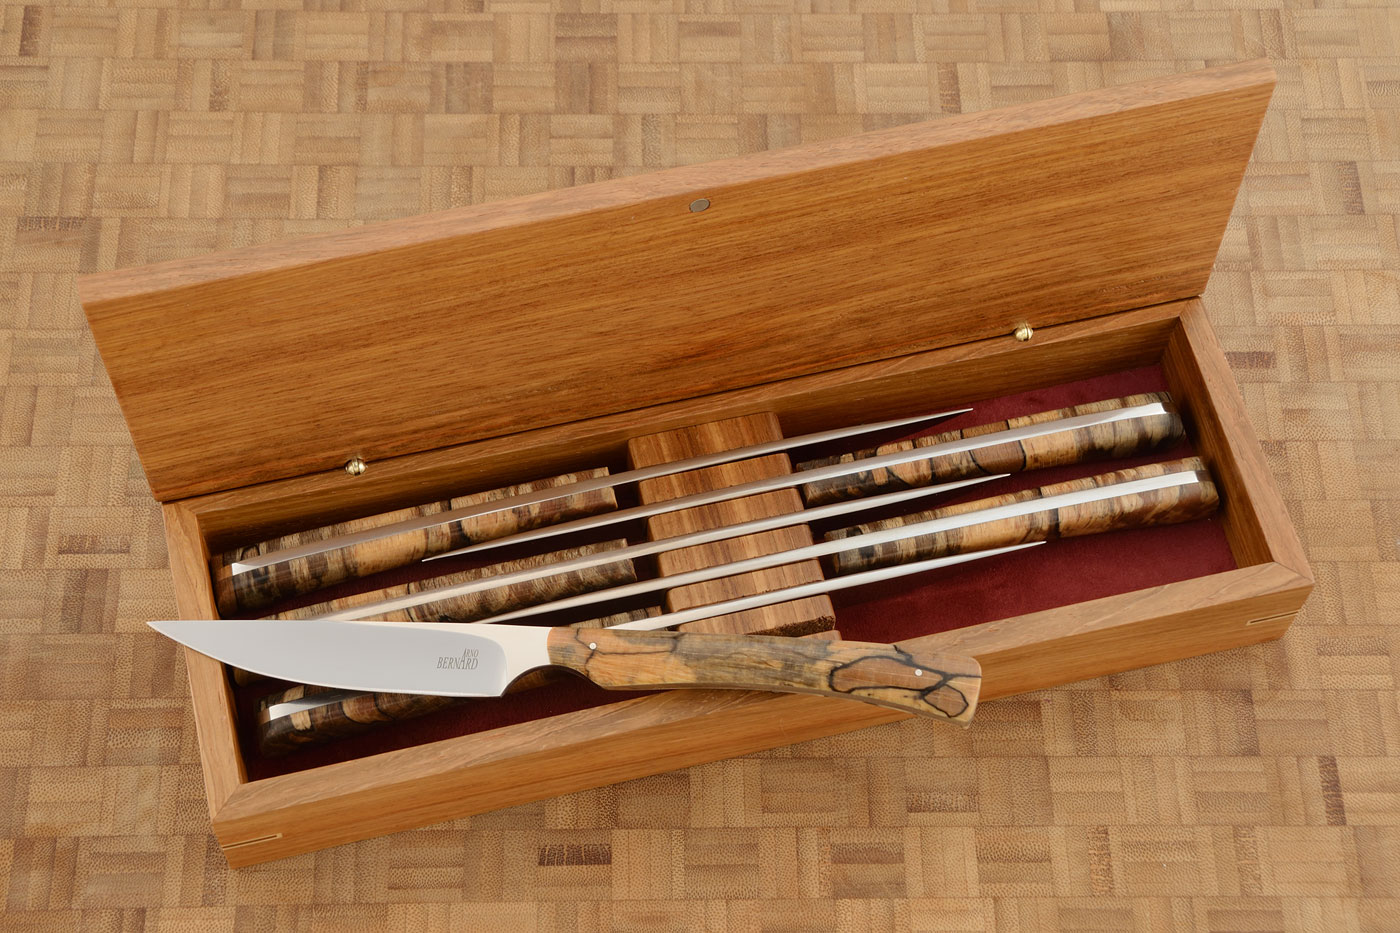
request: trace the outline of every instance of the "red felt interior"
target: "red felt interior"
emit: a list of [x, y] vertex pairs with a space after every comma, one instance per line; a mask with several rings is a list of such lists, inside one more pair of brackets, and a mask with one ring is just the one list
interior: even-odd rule
[[[1236, 566], [1218, 518], [1186, 524], [1074, 538], [952, 568], [833, 594], [841, 634], [848, 639], [891, 642], [1230, 570]], [[282, 759], [266, 759], [257, 754], [252, 725], [258, 699], [287, 685], [264, 682], [236, 690], [244, 758], [250, 781], [623, 700], [638, 695], [604, 691], [579, 678], [498, 699], [477, 700], [360, 736], [297, 752]], [[1160, 367], [1153, 366], [999, 398], [976, 401], [972, 412], [937, 426], [934, 430], [947, 430], [1103, 399], [1166, 389]], [[971, 488], [961, 499], [977, 499], [1136, 465], [1192, 455], [1189, 441], [1173, 450], [1154, 456], [1028, 472]]]

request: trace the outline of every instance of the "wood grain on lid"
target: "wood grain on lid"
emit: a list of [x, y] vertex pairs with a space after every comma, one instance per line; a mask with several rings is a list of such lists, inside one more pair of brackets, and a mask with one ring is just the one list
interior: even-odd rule
[[[1022, 316], [1041, 326], [1197, 294], [1205, 284], [1274, 81], [1267, 63], [1246, 63], [704, 165], [693, 166], [185, 261], [89, 276], [80, 285], [84, 306], [155, 495], [164, 500], [339, 467], [353, 456], [376, 459], [755, 384], [1008, 332]], [[712, 206], [693, 213], [688, 204], [703, 194]]]

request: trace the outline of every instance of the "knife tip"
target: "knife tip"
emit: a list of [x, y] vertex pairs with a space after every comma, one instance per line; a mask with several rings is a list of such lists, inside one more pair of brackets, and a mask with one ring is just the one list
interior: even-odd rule
[[174, 627], [172, 620], [150, 620], [146, 624], [159, 633], [168, 637], [173, 637], [170, 630]]
[[159, 633], [181, 644], [188, 644], [188, 633], [189, 627], [192, 623], [188, 620], [152, 620], [147, 622], [147, 625]]

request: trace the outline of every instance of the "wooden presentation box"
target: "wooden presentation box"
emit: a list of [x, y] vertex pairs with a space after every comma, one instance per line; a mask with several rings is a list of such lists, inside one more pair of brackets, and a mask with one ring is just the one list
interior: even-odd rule
[[[1061, 604], [912, 638], [920, 648], [971, 654], [984, 666], [984, 700], [1278, 638], [1312, 588], [1310, 572], [1200, 300], [1275, 80], [1268, 64], [1257, 61], [554, 192], [85, 278], [80, 296], [164, 519], [180, 615], [215, 617], [209, 554], [282, 533], [603, 463], [622, 465], [629, 438], [741, 415], [775, 413], [786, 435], [914, 414], [1152, 367], [1184, 412], [1191, 448], [1209, 464], [1222, 495], [1218, 526], [1228, 565], [1203, 575], [1091, 599], [1067, 583]], [[683, 691], [611, 696], [615, 702], [273, 776], [251, 777], [229, 678], [220, 663], [186, 652], [212, 826], [231, 865], [239, 866], [894, 720], [901, 714], [860, 703], [800, 695]], [[343, 469], [355, 457], [369, 465], [358, 477]]]

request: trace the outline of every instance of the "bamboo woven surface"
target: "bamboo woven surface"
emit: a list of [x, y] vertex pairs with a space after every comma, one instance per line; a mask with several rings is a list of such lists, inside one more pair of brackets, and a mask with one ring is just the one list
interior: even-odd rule
[[[211, 930], [652, 929], [739, 931], [1400, 930], [1400, 564], [1400, 225], [1400, 14], [1383, 2], [1318, 9], [1259, 2], [980, 0], [626, 0], [551, 5], [545, 0], [437, 0], [426, 13], [409, 4], [255, 3], [227, 10], [171, 0], [106, 7], [0, 5], [0, 837], [0, 927], [11, 929]], [[1284, 641], [989, 704], [968, 734], [903, 724], [800, 745], [230, 873], [209, 834], [181, 663], [142, 621], [174, 613], [158, 518], [73, 293], [75, 273], [179, 256], [1020, 101], [1266, 54], [1281, 80], [1206, 297], [1319, 579], [1318, 590]]]

